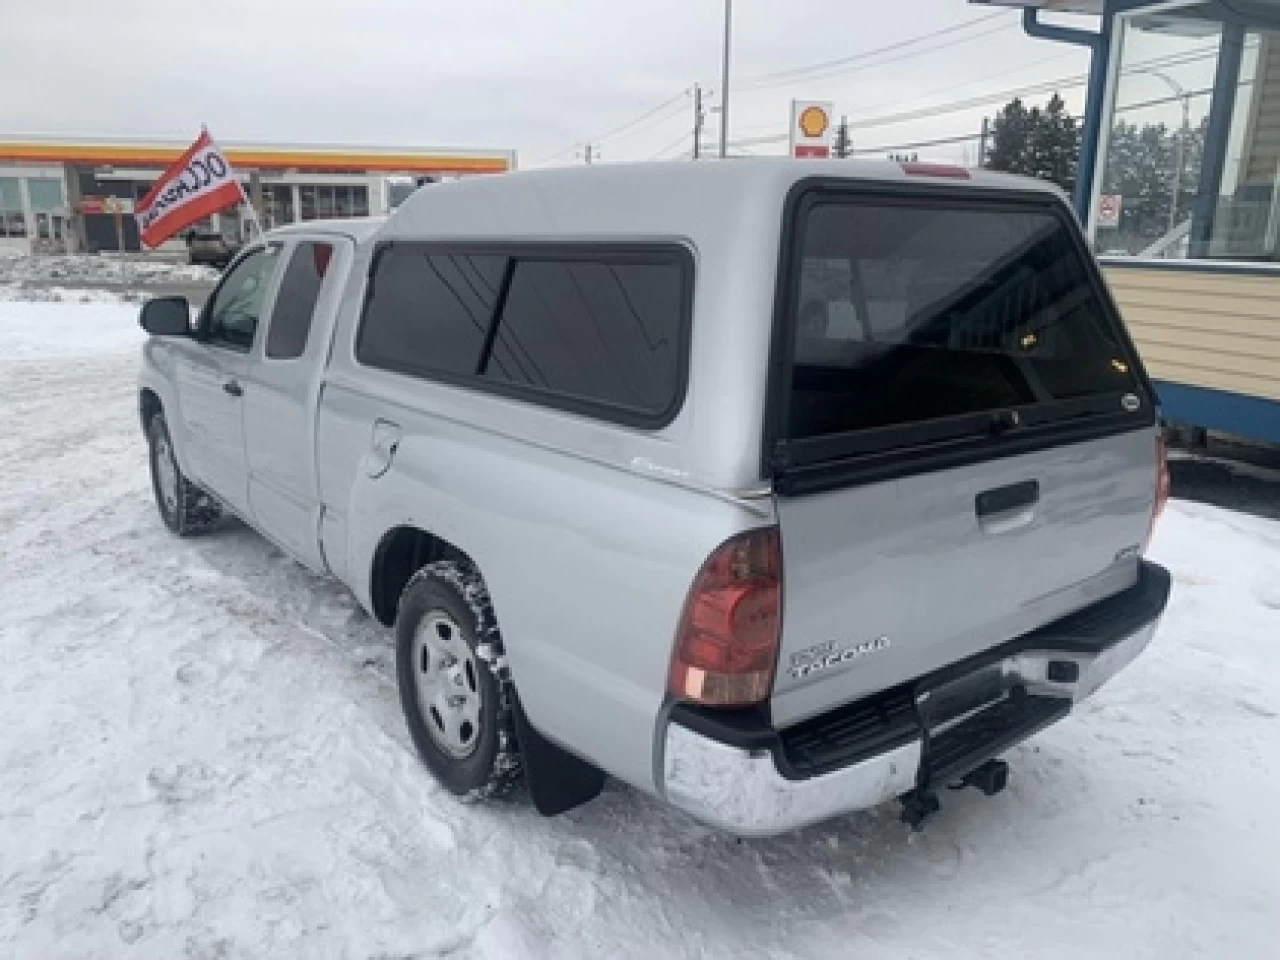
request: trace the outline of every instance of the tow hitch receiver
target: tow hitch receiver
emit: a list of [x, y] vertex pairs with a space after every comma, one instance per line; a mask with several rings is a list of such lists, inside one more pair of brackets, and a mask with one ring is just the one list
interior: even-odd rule
[[899, 818], [914, 831], [921, 830], [926, 820], [940, 809], [940, 803], [935, 793], [929, 790], [921, 790], [917, 789], [904, 794], [900, 799], [903, 806]]
[[957, 788], [973, 787], [979, 790], [986, 796], [993, 796], [1001, 792], [1006, 788], [1008, 780], [1008, 763], [998, 759], [992, 759], [985, 762], [964, 776]]
[[970, 785], [989, 797], [1001, 792], [1008, 783], [1008, 764], [994, 757], [1069, 713], [1071, 700], [1030, 694], [1021, 684], [1004, 689], [998, 668], [989, 668], [916, 693], [916, 708], [922, 736], [922, 758], [915, 789], [903, 796], [902, 820], [917, 831], [940, 806], [935, 792], [945, 785], [962, 788]]
[[[1009, 768], [1007, 762], [999, 759], [990, 759], [968, 773], [959, 781], [951, 785], [951, 789], [959, 790], [968, 787], [973, 787], [989, 797], [1001, 792], [1007, 787]], [[914, 830], [920, 830], [929, 817], [940, 810], [940, 802], [935, 792], [926, 788], [911, 791], [900, 798], [903, 806], [900, 815], [900, 820]]]

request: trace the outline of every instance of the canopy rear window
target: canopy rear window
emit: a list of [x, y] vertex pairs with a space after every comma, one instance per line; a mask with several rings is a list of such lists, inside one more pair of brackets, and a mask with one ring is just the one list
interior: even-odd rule
[[1131, 351], [1110, 305], [1100, 293], [1077, 232], [1057, 205], [1046, 200], [1010, 201], [956, 192], [944, 199], [829, 193], [810, 197], [796, 206], [794, 260], [782, 335], [791, 359], [783, 374], [784, 409], [779, 438], [794, 441], [871, 431], [877, 450], [937, 438], [987, 433], [994, 422], [1048, 421], [1130, 408], [1124, 397], [1140, 389]]

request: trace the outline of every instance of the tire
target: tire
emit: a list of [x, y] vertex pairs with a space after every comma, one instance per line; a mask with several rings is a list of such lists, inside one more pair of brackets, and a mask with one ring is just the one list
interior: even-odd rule
[[397, 674], [400, 697], [410, 735], [425, 765], [449, 791], [469, 801], [507, 796], [521, 781], [522, 767], [516, 741], [512, 708], [513, 690], [488, 592], [478, 572], [465, 563], [442, 561], [426, 565], [410, 579], [401, 596], [395, 625]]
[[155, 413], [148, 424], [149, 460], [153, 491], [161, 518], [166, 526], [178, 536], [188, 536], [208, 530], [221, 519], [221, 508], [218, 502], [184, 476], [178, 463], [163, 414]]

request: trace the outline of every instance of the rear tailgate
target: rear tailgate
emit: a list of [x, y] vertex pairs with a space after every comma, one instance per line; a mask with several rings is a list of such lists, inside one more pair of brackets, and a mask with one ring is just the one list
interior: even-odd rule
[[887, 189], [818, 183], [794, 197], [788, 211], [789, 263], [781, 282], [765, 454], [775, 485], [783, 548], [783, 630], [772, 704], [773, 720], [781, 727], [915, 677], [1019, 635], [1133, 584], [1154, 501], [1156, 452], [1153, 399], [1136, 356], [1068, 212], [1049, 194], [896, 185]]

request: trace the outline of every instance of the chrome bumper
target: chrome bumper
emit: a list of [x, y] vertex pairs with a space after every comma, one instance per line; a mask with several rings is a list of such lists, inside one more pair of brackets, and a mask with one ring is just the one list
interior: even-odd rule
[[[873, 807], [915, 788], [923, 753], [920, 739], [827, 773], [799, 780], [783, 777], [770, 750], [746, 751], [712, 739], [670, 720], [664, 737], [663, 792], [667, 800], [703, 822], [740, 836], [769, 836], [855, 811]], [[1148, 645], [1159, 623], [1157, 618], [1094, 655], [1028, 648], [985, 667], [998, 670], [1010, 683], [1025, 686], [1028, 693], [1080, 701], [1095, 693], [1102, 685], [1135, 659]], [[1050, 674], [1063, 675], [1062, 667], [1049, 668], [1067, 660], [1079, 666], [1074, 681], [1050, 680]]]

